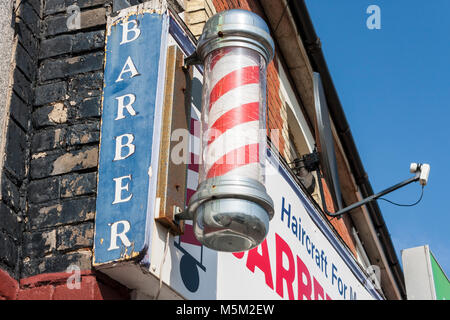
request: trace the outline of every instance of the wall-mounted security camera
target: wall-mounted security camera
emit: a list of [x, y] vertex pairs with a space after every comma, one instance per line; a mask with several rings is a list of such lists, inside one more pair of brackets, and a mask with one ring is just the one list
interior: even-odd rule
[[430, 170], [430, 166], [429, 164], [425, 164], [411, 163], [410, 168], [410, 172], [412, 173], [416, 173], [416, 174], [419, 178], [419, 183], [423, 186], [427, 185]]
[[[325, 207], [324, 212], [328, 215], [334, 217], [338, 217], [348, 212], [369, 202], [377, 199], [384, 195], [394, 191], [407, 185], [414, 182], [419, 181], [423, 188], [427, 184], [430, 170], [430, 164], [426, 164], [410, 163], [410, 172], [415, 174], [415, 176], [408, 179], [384, 190], [376, 194], [374, 194], [358, 202], [348, 206], [334, 213], [328, 212]], [[320, 172], [321, 171], [317, 170], [317, 174], [319, 175], [319, 186], [321, 181], [320, 176]], [[320, 186], [321, 192], [322, 198], [323, 196], [322, 185]]]

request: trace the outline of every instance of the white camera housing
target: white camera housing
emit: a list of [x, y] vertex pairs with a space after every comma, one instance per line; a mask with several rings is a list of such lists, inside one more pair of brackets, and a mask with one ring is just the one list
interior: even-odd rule
[[416, 173], [419, 177], [419, 183], [423, 186], [425, 186], [427, 184], [429, 176], [430, 169], [430, 165], [429, 164], [425, 164], [411, 163], [410, 168], [410, 172], [412, 173]]
[[420, 166], [416, 163], [411, 163], [410, 166], [410, 173], [416, 173], [419, 167]]
[[430, 165], [428, 164], [422, 164], [420, 168], [420, 174], [419, 181], [422, 186], [424, 186], [427, 184], [430, 170]]

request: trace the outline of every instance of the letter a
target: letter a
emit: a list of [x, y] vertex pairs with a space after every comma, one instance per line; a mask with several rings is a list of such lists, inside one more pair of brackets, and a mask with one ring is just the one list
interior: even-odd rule
[[171, 161], [176, 165], [189, 163], [189, 141], [190, 135], [188, 130], [182, 128], [178, 128], [173, 131], [171, 137], [171, 141], [177, 141], [181, 140], [181, 142], [177, 144], [172, 148], [171, 155]]
[[381, 10], [379, 6], [375, 5], [371, 5], [367, 8], [366, 13], [368, 14], [372, 14], [372, 15], [368, 17], [366, 22], [367, 28], [371, 30], [376, 29], [381, 29]]
[[68, 278], [66, 282], [67, 288], [70, 289], [80, 289], [81, 287], [81, 271], [79, 267], [76, 265], [72, 264], [66, 269], [66, 273], [75, 273], [68, 277]]
[[137, 75], [139, 75], [139, 73], [136, 68], [130, 56], [129, 55], [122, 69], [122, 70], [117, 79], [115, 82], [123, 81], [122, 76], [125, 73], [131, 72], [131, 74], [130, 78], [132, 78]]

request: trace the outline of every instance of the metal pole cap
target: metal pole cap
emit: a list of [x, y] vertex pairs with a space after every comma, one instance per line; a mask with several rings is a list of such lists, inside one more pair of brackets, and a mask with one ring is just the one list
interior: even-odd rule
[[274, 43], [270, 35], [270, 31], [264, 20], [256, 14], [250, 11], [239, 9], [233, 9], [218, 13], [211, 17], [206, 23], [198, 42], [196, 52], [199, 59], [203, 61], [208, 54], [216, 49], [233, 46], [249, 48], [258, 51], [264, 58], [268, 64], [273, 59], [274, 53]]

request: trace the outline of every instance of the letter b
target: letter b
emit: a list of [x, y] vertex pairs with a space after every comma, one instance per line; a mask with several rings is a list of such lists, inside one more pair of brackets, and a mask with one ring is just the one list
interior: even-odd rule
[[[131, 134], [124, 134], [119, 136], [115, 139], [116, 141], [115, 156], [113, 161], [116, 161], [125, 159], [132, 155], [135, 151], [135, 145], [131, 144], [134, 140], [134, 136]], [[128, 148], [128, 152], [126, 155], [122, 155], [122, 149], [124, 148], [126, 147]], [[124, 144], [124, 139], [125, 137], [127, 141]]]
[[[122, 28], [122, 41], [121, 39], [120, 45], [131, 42], [135, 40], [139, 37], [141, 31], [138, 27], [138, 21], [134, 20], [130, 20], [121, 24]], [[133, 36], [130, 38], [128, 38], [129, 33], [133, 32]], [[130, 28], [129, 26], [130, 24], [134, 25]]]

